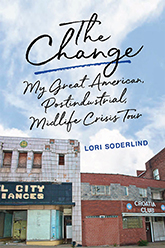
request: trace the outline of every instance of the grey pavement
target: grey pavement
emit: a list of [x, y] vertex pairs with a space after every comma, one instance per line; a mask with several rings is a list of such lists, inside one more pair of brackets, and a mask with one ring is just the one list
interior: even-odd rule
[[[0, 242], [0, 247], [13, 248], [40, 248], [53, 247], [51, 246], [31, 245], [27, 245], [24, 243], [13, 243], [9, 242], [5, 243], [6, 242]], [[165, 241], [161, 242], [148, 243], [147, 247], [152, 248], [165, 248]], [[64, 244], [60, 245], [57, 245], [56, 248], [69, 248], [73, 247], [69, 244]], [[129, 245], [127, 246], [121, 246], [119, 247], [125, 248], [136, 248], [141, 246], [135, 245]], [[100, 246], [94, 247], [90, 246], [89, 248], [105, 248], [107, 247], [111, 248], [115, 246], [111, 245], [113, 246], [108, 246], [109, 245], [105, 246]], [[116, 246], [118, 247], [120, 246]]]

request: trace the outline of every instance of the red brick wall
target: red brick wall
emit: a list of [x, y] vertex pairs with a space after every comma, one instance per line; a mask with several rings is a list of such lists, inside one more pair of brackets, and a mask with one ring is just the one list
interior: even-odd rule
[[118, 244], [119, 244], [119, 223], [118, 218], [120, 217], [104, 218], [86, 218], [86, 216], [90, 216], [111, 215], [119, 215], [121, 212], [121, 202], [119, 201], [103, 201], [99, 200], [97, 201], [93, 200], [89, 201], [82, 201], [82, 245], [85, 246], [111, 245]]
[[120, 245], [137, 244], [137, 243], [140, 239], [140, 238], [144, 240], [148, 239], [147, 238], [146, 236], [145, 221], [145, 217], [143, 217], [143, 228], [129, 229], [123, 229], [122, 218], [121, 216], [120, 218]]
[[[85, 173], [81, 173], [81, 182], [84, 183], [88, 183], [92, 185], [109, 185], [112, 183], [114, 183], [119, 184], [123, 186], [136, 185], [136, 187], [144, 188], [151, 187], [161, 188], [165, 188], [165, 181], [161, 181], [152, 179], [140, 178], [134, 176], [130, 176], [118, 174], [109, 174]], [[164, 168], [164, 172], [165, 174], [165, 170]], [[164, 167], [165, 169], [165, 164]]]
[[136, 171], [137, 175], [138, 176], [143, 173], [144, 175], [145, 170], [138, 170]]
[[91, 246], [110, 245], [119, 244], [119, 235], [118, 218], [91, 218], [83, 220], [83, 240], [82, 245], [85, 246]]
[[[159, 153], [149, 160], [146, 164], [146, 169], [145, 178], [153, 178], [153, 173], [154, 169], [159, 169], [160, 180], [165, 180], [165, 147], [164, 149], [159, 152]], [[143, 178], [143, 175], [142, 176]]]
[[[126, 211], [126, 207], [127, 201], [99, 200], [82, 200], [82, 242], [83, 246], [109, 245], [120, 244], [120, 245], [131, 244], [136, 244], [140, 239], [146, 240], [145, 222], [145, 218], [143, 216], [143, 228], [131, 229], [123, 229], [122, 216], [122, 212], [129, 212], [128, 210]], [[152, 179], [139, 178], [135, 177], [116, 174], [101, 174], [85, 173], [81, 173], [81, 183], [88, 183], [92, 185], [109, 185], [113, 183], [119, 184], [123, 186], [135, 185], [141, 188], [153, 187], [158, 188], [165, 188], [165, 181], [160, 181]], [[86, 218], [86, 216], [96, 216], [103, 215], [117, 215], [117, 218]], [[162, 203], [156, 203], [157, 208], [154, 208], [155, 212], [164, 212], [160, 208]], [[134, 208], [130, 212], [140, 212], [140, 207]]]
[[[145, 218], [143, 218], [143, 228], [131, 229], [123, 229], [122, 216], [121, 217], [122, 207], [122, 201], [115, 201], [97, 200], [99, 201], [91, 200], [82, 201], [82, 246], [87, 246], [112, 245], [117, 244], [123, 245], [128, 244], [136, 244], [140, 239], [146, 239], [145, 222], [144, 223]], [[88, 216], [98, 216], [101, 215], [114, 215], [119, 217], [105, 218], [85, 218]]]
[[81, 201], [82, 207], [82, 216], [83, 220], [86, 216], [101, 215], [120, 215], [121, 213], [121, 201], [117, 201], [101, 200], [83, 200]]

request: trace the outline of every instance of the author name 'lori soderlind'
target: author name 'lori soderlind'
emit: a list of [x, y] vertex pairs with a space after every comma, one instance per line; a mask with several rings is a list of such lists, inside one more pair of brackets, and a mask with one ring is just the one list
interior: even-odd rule
[[142, 146], [146, 146], [148, 145], [148, 141], [147, 140], [144, 140], [140, 141], [135, 141], [125, 142], [115, 143], [111, 143], [103, 145], [101, 144], [91, 145], [87, 147], [88, 146], [84, 146], [85, 151], [101, 150], [106, 149], [106, 150], [110, 149], [121, 148], [126, 148], [135, 147]]

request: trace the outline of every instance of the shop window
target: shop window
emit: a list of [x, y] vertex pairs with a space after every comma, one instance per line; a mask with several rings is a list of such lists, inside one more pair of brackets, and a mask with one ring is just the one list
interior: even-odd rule
[[3, 154], [3, 167], [11, 167], [12, 156], [12, 152], [8, 151], [4, 151]]
[[26, 168], [27, 164], [27, 152], [20, 152], [19, 155], [18, 168]]
[[128, 187], [124, 186], [123, 189], [124, 187], [124, 195], [127, 196], [128, 196]]
[[109, 195], [110, 193], [110, 187], [109, 186], [101, 185], [92, 185], [91, 187], [91, 191], [93, 195]]
[[139, 188], [139, 195], [142, 197], [147, 197], [147, 190], [143, 188]]
[[59, 154], [59, 165], [64, 165], [65, 163], [65, 158], [64, 154]]
[[56, 232], [56, 239], [62, 239], [63, 232], [62, 228], [63, 230], [63, 213], [60, 211], [56, 210], [56, 224], [55, 228]]
[[123, 220], [123, 229], [127, 229], [138, 228], [143, 228], [142, 219], [142, 217], [124, 217]]
[[153, 171], [153, 178], [156, 180], [160, 180], [159, 171], [160, 170], [156, 169]]
[[33, 158], [33, 168], [39, 168], [39, 170], [42, 166], [42, 153], [39, 153], [35, 152]]

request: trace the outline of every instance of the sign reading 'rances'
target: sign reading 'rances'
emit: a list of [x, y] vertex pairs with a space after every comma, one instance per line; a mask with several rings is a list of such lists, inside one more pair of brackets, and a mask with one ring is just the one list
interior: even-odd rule
[[56, 184], [49, 182], [42, 182], [38, 183], [30, 182], [0, 182], [0, 205], [9, 204], [7, 205], [24, 204], [65, 204], [69, 204], [69, 205], [73, 204], [72, 201], [72, 183], [66, 183]]

